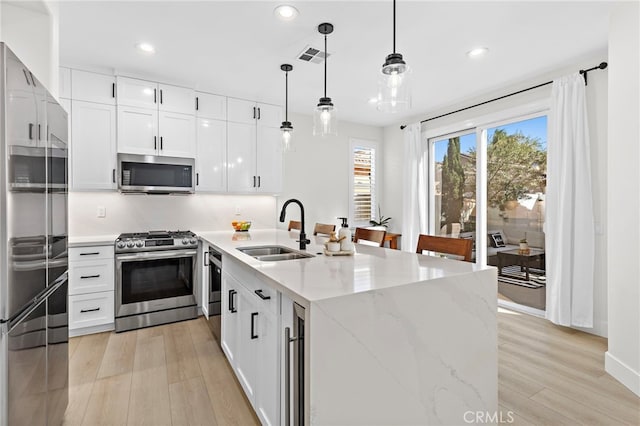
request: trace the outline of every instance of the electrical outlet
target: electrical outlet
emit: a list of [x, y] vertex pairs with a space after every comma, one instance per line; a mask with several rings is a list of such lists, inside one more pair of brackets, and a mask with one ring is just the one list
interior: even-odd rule
[[97, 209], [97, 217], [100, 218], [105, 218], [106, 216], [106, 208], [103, 206], [98, 206]]
[[240, 216], [241, 215], [241, 211], [239, 206], [236, 206], [235, 209], [235, 214], [236, 216]]

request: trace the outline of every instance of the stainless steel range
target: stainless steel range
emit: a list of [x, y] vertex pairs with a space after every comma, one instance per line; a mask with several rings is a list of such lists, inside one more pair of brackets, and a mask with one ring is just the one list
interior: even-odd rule
[[189, 231], [152, 231], [152, 232], [121, 234], [115, 242], [116, 284], [115, 328], [117, 332], [190, 319], [197, 318], [197, 304], [195, 294], [197, 246], [196, 235]]

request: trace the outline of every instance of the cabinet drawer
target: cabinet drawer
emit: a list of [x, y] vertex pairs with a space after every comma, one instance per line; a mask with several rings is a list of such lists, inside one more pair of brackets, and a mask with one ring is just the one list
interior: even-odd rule
[[223, 260], [223, 270], [234, 278], [239, 283], [256, 299], [255, 301], [259, 308], [269, 312], [276, 313], [278, 305], [278, 291], [265, 282], [249, 268], [234, 260], [227, 256]]
[[114, 261], [112, 257], [111, 259], [101, 259], [89, 261], [75, 262], [70, 262], [69, 287], [69, 294], [72, 295], [110, 291], [114, 291]]
[[114, 248], [112, 244], [108, 246], [97, 246], [79, 247], [75, 247], [69, 248], [69, 262], [80, 261], [92, 260], [99, 259], [114, 259]]
[[103, 292], [81, 295], [73, 295], [69, 296], [69, 330], [107, 324], [114, 322], [114, 291]]

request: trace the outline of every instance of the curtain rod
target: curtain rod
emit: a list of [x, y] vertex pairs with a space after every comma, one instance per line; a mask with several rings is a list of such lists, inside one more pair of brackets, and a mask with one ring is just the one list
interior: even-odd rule
[[[440, 115], [422, 120], [420, 123], [423, 123], [454, 114], [493, 102], [509, 97], [525, 92], [545, 86], [553, 83], [553, 81], [549, 81], [531, 87], [514, 92], [492, 99], [476, 104]], [[579, 73], [583, 75], [585, 81], [585, 85], [587, 85], [587, 73], [594, 70], [607, 68], [608, 64], [607, 62], [601, 62], [600, 64], [591, 68], [584, 70], [579, 70]], [[406, 125], [401, 125], [400, 128], [402, 130], [408, 126]]]

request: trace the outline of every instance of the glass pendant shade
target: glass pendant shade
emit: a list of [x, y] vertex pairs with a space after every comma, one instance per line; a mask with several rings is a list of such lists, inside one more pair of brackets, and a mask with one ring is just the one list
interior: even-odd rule
[[393, 113], [409, 109], [411, 105], [410, 74], [411, 70], [402, 59], [402, 55], [397, 53], [388, 55], [387, 60], [381, 70], [378, 81], [378, 92], [377, 109], [380, 111]]
[[280, 128], [282, 135], [282, 147], [284, 152], [289, 152], [293, 150], [292, 140], [293, 128], [290, 122], [284, 121]]
[[331, 102], [331, 98], [321, 98], [314, 112], [314, 119], [313, 136], [320, 136], [337, 135], [337, 109]]

